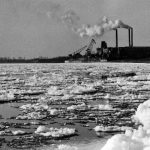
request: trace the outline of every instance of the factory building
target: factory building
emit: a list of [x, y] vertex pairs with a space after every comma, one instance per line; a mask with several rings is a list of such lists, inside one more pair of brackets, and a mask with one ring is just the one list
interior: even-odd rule
[[[90, 43], [90, 44], [85, 46], [69, 55], [69, 62], [79, 61], [82, 62], [89, 62], [98, 61], [100, 62], [104, 60], [106, 61], [123, 60], [134, 60], [139, 59], [150, 58], [150, 47], [138, 47], [133, 45], [133, 29], [132, 27], [128, 27], [127, 29], [126, 27], [128, 34], [128, 46], [124, 47], [119, 47], [119, 29], [122, 29], [120, 28], [114, 29], [115, 33], [116, 43], [115, 47], [108, 47], [107, 42], [105, 41], [101, 41], [101, 47], [96, 49], [96, 53], [92, 53], [93, 45], [97, 43], [96, 42], [93, 38]], [[82, 52], [85, 51], [85, 55], [81, 55], [81, 51]]]

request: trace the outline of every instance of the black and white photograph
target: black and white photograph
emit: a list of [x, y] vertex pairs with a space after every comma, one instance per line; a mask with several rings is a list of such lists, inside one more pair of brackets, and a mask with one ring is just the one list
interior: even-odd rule
[[150, 0], [0, 0], [0, 150], [150, 150]]

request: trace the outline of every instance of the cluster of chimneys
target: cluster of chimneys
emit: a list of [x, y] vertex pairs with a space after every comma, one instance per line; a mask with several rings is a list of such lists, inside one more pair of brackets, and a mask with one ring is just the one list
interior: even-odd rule
[[[129, 28], [128, 29], [128, 37], [129, 43], [129, 47], [133, 47], [133, 28], [131, 27]], [[116, 46], [118, 49], [118, 29], [119, 28], [115, 29], [116, 33]]]

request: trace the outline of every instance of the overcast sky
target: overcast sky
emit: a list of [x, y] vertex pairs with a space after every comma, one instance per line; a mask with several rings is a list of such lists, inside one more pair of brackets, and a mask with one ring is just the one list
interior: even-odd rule
[[[89, 42], [90, 39], [86, 38], [82, 38], [78, 35], [72, 31], [69, 25], [64, 23], [61, 18], [67, 12], [72, 12], [75, 22], [73, 22], [79, 26], [82, 24], [90, 24], [92, 25], [98, 22], [103, 16], [107, 16], [109, 18], [113, 20], [117, 19], [121, 19], [125, 23], [133, 27], [134, 29], [134, 45], [146, 46], [150, 45], [150, 0], [0, 0], [0, 57], [4, 56], [15, 57], [19, 56], [31, 58], [32, 57], [45, 56], [50, 57], [66, 55], [70, 52], [80, 48]], [[111, 31], [99, 39], [97, 39], [97, 45], [95, 46], [100, 46], [101, 39], [108, 41], [108, 46], [113, 46], [115, 43], [115, 33]], [[119, 42], [120, 46], [128, 46], [127, 30], [123, 29], [119, 29]]]

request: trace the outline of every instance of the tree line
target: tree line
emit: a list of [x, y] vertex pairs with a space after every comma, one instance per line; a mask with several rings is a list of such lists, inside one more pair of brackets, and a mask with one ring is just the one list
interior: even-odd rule
[[6, 57], [0, 57], [0, 63], [63, 63], [69, 58], [66, 56], [61, 56], [52, 58], [44, 57], [32, 58], [28, 59], [30, 58], [20, 57], [16, 58]]

